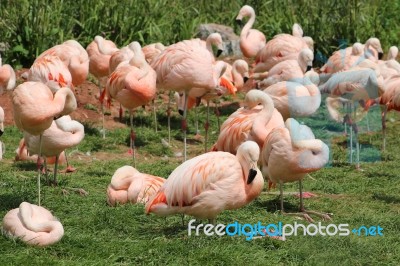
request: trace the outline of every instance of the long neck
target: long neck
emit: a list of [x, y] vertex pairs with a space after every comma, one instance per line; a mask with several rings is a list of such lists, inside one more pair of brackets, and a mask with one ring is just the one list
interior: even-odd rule
[[77, 108], [77, 104], [76, 99], [73, 93], [69, 88], [65, 87], [60, 89], [55, 93], [53, 101], [51, 104], [54, 115], [56, 117], [67, 115], [73, 111]]
[[95, 40], [97, 44], [99, 52], [105, 55], [111, 55], [115, 52], [119, 50], [118, 48], [111, 47], [104, 44], [105, 42], [103, 38], [95, 38]]
[[53, 230], [54, 226], [52, 222], [35, 223], [33, 220], [34, 212], [33, 208], [31, 204], [26, 202], [24, 202], [20, 204], [19, 208], [19, 212], [21, 220], [25, 227], [32, 231], [37, 232], [49, 232]]
[[72, 134], [68, 136], [68, 146], [72, 146], [76, 145], [80, 143], [84, 137], [84, 126], [80, 123], [77, 121], [69, 119], [71, 118], [67, 116], [65, 118], [63, 117], [54, 121], [56, 122], [58, 128], [67, 133], [68, 133]]
[[222, 75], [223, 75], [226, 70], [227, 66], [225, 62], [222, 61], [218, 61], [214, 64], [213, 69], [213, 83], [212, 87], [213, 89], [216, 88], [219, 84], [219, 80]]
[[274, 104], [272, 100], [266, 93], [262, 92], [266, 95], [257, 99], [259, 100], [259, 101], [263, 107], [263, 108], [254, 120], [251, 131], [251, 135], [258, 144], [262, 144], [264, 141], [266, 136], [266, 132], [265, 128], [272, 116], [274, 111]]
[[[8, 90], [12, 90], [15, 87], [16, 83], [16, 75], [14, 71], [11, 66], [7, 65], [5, 65], [9, 67], [10, 75], [10, 77], [8, 81], [6, 89]], [[0, 67], [1, 65], [1, 57], [0, 59]]]
[[243, 28], [240, 35], [243, 36], [247, 36], [247, 35], [252, 27], [255, 21], [255, 14], [254, 10], [251, 10], [250, 17], [249, 19]]
[[244, 83], [242, 74], [240, 73], [239, 72], [235, 64], [235, 62], [232, 67], [232, 75], [235, 87], [239, 90], [243, 87]]
[[73, 80], [72, 80], [74, 85], [77, 86], [84, 82], [86, 79], [88, 74], [89, 68], [89, 64], [86, 62], [82, 62], [81, 58], [78, 56], [73, 56], [70, 60], [70, 62], [68, 68], [71, 74]]

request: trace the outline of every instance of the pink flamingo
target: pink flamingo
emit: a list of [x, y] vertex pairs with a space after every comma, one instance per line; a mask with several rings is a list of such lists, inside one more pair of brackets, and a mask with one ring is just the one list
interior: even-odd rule
[[242, 21], [243, 17], [250, 17], [246, 24], [242, 29], [240, 35], [240, 48], [244, 56], [248, 58], [252, 58], [256, 56], [259, 51], [265, 46], [266, 42], [266, 38], [264, 34], [258, 30], [252, 29], [253, 23], [254, 25], [256, 15], [254, 10], [250, 5], [246, 5], [241, 8], [237, 17], [236, 18], [236, 22], [242, 25]]
[[72, 82], [74, 86], [78, 86], [83, 83], [86, 79], [88, 75], [89, 69], [89, 59], [88, 55], [86, 51], [77, 41], [73, 40], [67, 40], [63, 44], [57, 45], [43, 52], [38, 58], [48, 55], [58, 56], [69, 70], [72, 77]]
[[[83, 140], [84, 136], [84, 126], [80, 123], [76, 121], [71, 119], [70, 115], [65, 115], [53, 121], [50, 127], [43, 132], [41, 136], [33, 135], [27, 132], [24, 132], [24, 137], [27, 148], [30, 155], [37, 154], [39, 155], [40, 141], [42, 142], [41, 155], [48, 157], [55, 156], [54, 177], [53, 183], [56, 185], [58, 180], [56, 178], [57, 174], [58, 160], [61, 153], [66, 149], [71, 148], [79, 144]], [[75, 171], [67, 162], [67, 172]]]
[[294, 60], [288, 60], [282, 61], [273, 66], [268, 72], [260, 73], [254, 73], [253, 78], [257, 79], [260, 77], [264, 79], [258, 83], [258, 87], [265, 89], [269, 86], [281, 81], [292, 81], [297, 82], [303, 78], [306, 72], [310, 71], [312, 68], [312, 63], [314, 59], [313, 52], [308, 48], [304, 48], [299, 54], [298, 59]]
[[60, 241], [64, 234], [64, 230], [62, 225], [57, 218], [52, 215], [51, 212], [44, 208], [27, 202], [22, 202], [18, 208], [10, 210], [4, 217], [2, 225], [3, 231], [9, 238], [17, 238], [29, 245], [40, 246], [46, 246], [54, 244]]
[[[251, 90], [246, 95], [244, 102], [246, 106], [239, 109], [228, 117], [228, 119], [222, 124], [220, 133], [216, 142], [212, 148], [213, 151], [224, 151], [236, 154], [238, 148], [244, 141], [249, 140], [255, 141], [261, 148], [263, 146], [264, 140], [271, 130], [277, 127], [284, 127], [284, 122], [281, 114], [274, 108], [274, 104], [271, 98], [264, 92], [257, 90]], [[261, 102], [261, 106], [257, 105]]]
[[1, 53], [0, 55], [0, 93], [3, 93], [4, 90], [11, 90], [15, 87], [16, 83], [16, 76], [14, 70], [10, 65], [6, 64], [3, 65], [2, 62]]
[[347, 108], [347, 118], [345, 121], [352, 130], [350, 130], [350, 163], [353, 163], [353, 132], [354, 130], [356, 141], [356, 169], [360, 169], [359, 158], [359, 147], [357, 137], [358, 131], [354, 119], [352, 119], [350, 114], [353, 112], [354, 106], [354, 102], [368, 103], [370, 100], [375, 99], [382, 95], [385, 90], [385, 86], [384, 81], [381, 75], [370, 68], [353, 67], [352, 69], [345, 71], [335, 73], [323, 84], [319, 86], [320, 92], [325, 93], [334, 98], [341, 97], [349, 100]]
[[[38, 160], [38, 155], [36, 154], [30, 155], [26, 146], [25, 140], [26, 139], [22, 138], [19, 143], [19, 144], [18, 148], [14, 151], [16, 152], [15, 161], [28, 161], [37, 162]], [[63, 151], [59, 156], [58, 160], [58, 164], [64, 164], [66, 161], [65, 152]], [[55, 164], [56, 160], [56, 156], [46, 157], [45, 160], [46, 164]]]
[[[20, 129], [34, 135], [38, 135], [42, 136], [43, 132], [50, 127], [54, 119], [70, 113], [77, 108], [77, 105], [75, 97], [72, 91], [68, 87], [61, 88], [53, 95], [52, 90], [44, 84], [40, 82], [26, 82], [16, 87], [12, 95], [13, 111], [15, 124]], [[38, 201], [40, 206], [40, 172], [39, 161], [38, 164]], [[42, 137], [39, 137], [39, 158], [41, 155], [41, 147]]]
[[147, 62], [150, 64], [155, 57], [165, 49], [165, 46], [161, 43], [157, 42], [159, 43], [153, 43], [142, 47], [142, 50], [145, 56]]
[[189, 91], [193, 88], [202, 88], [208, 90], [213, 90], [218, 86], [220, 78], [226, 69], [226, 64], [220, 61], [216, 63], [214, 56], [205, 48], [199, 39], [192, 39], [179, 42], [169, 46], [164, 50], [152, 61], [151, 65], [157, 73], [157, 87], [176, 91], [185, 91], [185, 104], [184, 113], [182, 121], [182, 127], [184, 138], [184, 160], [186, 160], [186, 132], [187, 128], [186, 124], [187, 102]]
[[54, 55], [45, 55], [37, 58], [34, 62], [28, 72], [28, 81], [36, 81], [41, 82], [47, 85], [53, 92], [53, 93], [62, 87], [67, 87], [72, 88], [72, 78], [71, 74], [67, 68], [59, 57]]
[[329, 160], [329, 149], [327, 145], [320, 140], [316, 139], [310, 128], [304, 125], [300, 125], [295, 119], [290, 118], [286, 120], [284, 128], [274, 128], [265, 140], [265, 143], [261, 152], [261, 162], [263, 175], [268, 177], [274, 183], [280, 183], [281, 212], [285, 213], [283, 205], [283, 183], [299, 181], [300, 197], [300, 213], [290, 214], [304, 217], [307, 221], [314, 222], [308, 214], [314, 214], [319, 216], [326, 220], [330, 220], [329, 214], [323, 214], [313, 211], [305, 210], [303, 204], [302, 180], [306, 174], [316, 171], [324, 167]]
[[119, 168], [118, 168], [112, 177], [111, 182], [107, 189], [107, 201], [109, 205], [114, 206], [117, 204], [134, 203], [140, 203], [144, 204], [148, 201], [150, 197], [157, 193], [159, 189], [164, 183], [165, 179], [160, 177], [142, 173], [130, 166], [124, 166]]
[[363, 45], [359, 43], [354, 43], [352, 47], [348, 47], [344, 49], [334, 52], [327, 62], [320, 70], [323, 73], [335, 73], [341, 71], [349, 70], [350, 68], [355, 66], [367, 59], [373, 60], [375, 62], [383, 56], [383, 51], [379, 39], [375, 38], [371, 38]]
[[[134, 42], [134, 56], [130, 61], [128, 65], [119, 66], [109, 77], [107, 82], [106, 89], [104, 92], [108, 100], [108, 105], [110, 105], [111, 98], [116, 99], [122, 106], [130, 111], [130, 124], [131, 128], [130, 139], [130, 150], [133, 154], [134, 166], [135, 164], [135, 147], [134, 143], [135, 139], [135, 133], [133, 129], [133, 109], [146, 104], [155, 98], [156, 92], [156, 73], [146, 61], [140, 45], [138, 42]], [[102, 94], [102, 99], [105, 97]]]
[[[86, 50], [88, 54], [89, 58], [89, 72], [96, 77], [97, 81], [98, 81], [99, 95], [103, 94], [102, 93], [102, 82], [104, 85], [104, 81], [109, 74], [110, 70], [110, 59], [114, 51], [118, 50], [114, 42], [107, 40], [100, 36], [95, 36], [94, 40], [87, 46]], [[104, 122], [105, 124], [104, 111], [104, 106], [101, 102], [102, 124], [102, 132], [103, 140], [105, 137], [105, 129]]]
[[395, 76], [400, 74], [400, 64], [396, 59], [398, 53], [398, 49], [396, 46], [392, 46], [389, 50], [387, 57], [387, 60], [383, 61], [384, 60], [380, 60], [378, 61], [378, 65], [377, 67], [382, 76], [385, 81], [389, 80], [392, 76]]
[[[319, 88], [312, 81], [312, 76], [311, 79], [308, 75], [314, 75], [318, 77], [316, 72], [309, 71], [310, 74], [301, 78], [296, 81], [284, 81], [276, 83], [264, 89], [264, 92], [270, 96], [273, 101], [275, 108], [279, 111], [285, 121], [288, 117], [303, 117], [311, 115], [317, 111], [321, 103], [321, 94]], [[317, 85], [319, 80], [317, 77]]]
[[268, 41], [264, 47], [260, 50], [256, 57], [256, 65], [254, 69], [254, 73], [268, 71], [275, 65], [280, 62], [287, 60], [296, 60], [299, 54], [303, 49], [308, 48], [313, 50], [313, 43], [311, 38], [309, 36], [308, 38], [302, 37], [302, 31], [300, 25], [296, 24], [293, 27], [293, 34], [279, 34], [275, 36], [272, 40]]
[[226, 152], [209, 152], [193, 158], [185, 162], [179, 166], [173, 171], [159, 190], [146, 204], [145, 209], [146, 213], [153, 213], [157, 215], [163, 216], [180, 213], [191, 215], [197, 218], [214, 220], [218, 214], [225, 210], [236, 209], [241, 208], [256, 198], [262, 192], [264, 181], [261, 173], [257, 166], [260, 151], [258, 146], [255, 142], [247, 141], [239, 146], [236, 156]]

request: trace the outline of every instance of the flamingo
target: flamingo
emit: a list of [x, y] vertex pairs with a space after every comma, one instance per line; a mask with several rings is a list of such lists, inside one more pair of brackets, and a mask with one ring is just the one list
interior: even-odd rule
[[73, 40], [66, 40], [63, 44], [57, 45], [43, 52], [38, 58], [43, 57], [47, 55], [53, 55], [59, 57], [65, 65], [69, 70], [72, 77], [72, 82], [74, 86], [78, 86], [83, 83], [86, 79], [88, 75], [89, 69], [89, 57], [86, 51], [77, 41]]
[[69, 70], [58, 56], [53, 55], [45, 55], [36, 59], [29, 70], [27, 80], [30, 81], [36, 81], [41, 82], [47, 85], [51, 89], [54, 94], [57, 90], [62, 87], [67, 87], [72, 88], [72, 78], [71, 74]]
[[3, 66], [2, 62], [1, 53], [0, 56], [0, 94], [4, 92], [4, 90], [13, 90], [16, 84], [16, 77], [14, 69], [10, 66], [11, 65], [5, 64]]
[[272, 40], [268, 41], [265, 45], [259, 52], [256, 57], [256, 65], [254, 69], [255, 73], [268, 71], [275, 65], [280, 62], [287, 60], [296, 60], [299, 54], [303, 49], [308, 48], [313, 50], [313, 43], [310, 37], [307, 38], [301, 37], [298, 29], [301, 25], [296, 24], [292, 27], [294, 28], [293, 32], [296, 34], [279, 34], [275, 36]]
[[240, 48], [244, 56], [248, 58], [252, 58], [256, 56], [259, 51], [265, 46], [266, 42], [266, 38], [264, 34], [258, 30], [252, 29], [253, 23], [254, 25], [256, 15], [254, 10], [250, 5], [245, 5], [240, 9], [239, 13], [236, 18], [236, 22], [242, 26], [242, 21], [243, 17], [250, 17], [249, 19], [241, 31], [239, 45], [240, 43]]
[[300, 213], [289, 214], [303, 217], [312, 223], [313, 221], [309, 214], [314, 214], [319, 216], [326, 220], [330, 220], [329, 214], [323, 214], [313, 211], [305, 210], [303, 204], [302, 180], [306, 174], [316, 171], [324, 167], [329, 160], [329, 149], [327, 145], [320, 140], [316, 139], [310, 128], [304, 125], [300, 125], [295, 119], [291, 118], [286, 120], [284, 128], [274, 128], [265, 140], [261, 154], [261, 158], [262, 172], [264, 176], [268, 176], [273, 183], [280, 183], [280, 188], [281, 212], [285, 213], [283, 205], [283, 183], [299, 181], [300, 197]]
[[[19, 143], [19, 145], [15, 151], [16, 152], [15, 161], [30, 161], [34, 162], [38, 161], [38, 155], [36, 154], [30, 155], [26, 146], [25, 140], [26, 139], [22, 138]], [[63, 151], [59, 156], [58, 160], [58, 164], [63, 164], [66, 162], [65, 151]], [[46, 164], [55, 164], [56, 160], [56, 156], [46, 157], [45, 160]]]
[[54, 217], [50, 211], [42, 207], [26, 202], [22, 202], [18, 208], [10, 210], [3, 218], [2, 229], [5, 234], [6, 235], [11, 238], [17, 238], [29, 245], [38, 246], [46, 246], [54, 244], [60, 241], [64, 234], [64, 230], [62, 225], [55, 216]]
[[101, 98], [107, 97], [108, 105], [110, 105], [111, 98], [116, 99], [122, 106], [130, 111], [130, 124], [131, 128], [130, 139], [130, 150], [133, 156], [134, 165], [136, 164], [135, 155], [135, 147], [134, 143], [135, 139], [135, 133], [133, 129], [133, 109], [146, 104], [154, 98], [156, 94], [156, 73], [146, 61], [140, 45], [138, 42], [134, 42], [134, 56], [127, 65], [120, 66], [109, 76], [104, 94]]
[[[217, 141], [212, 148], [213, 151], [224, 151], [236, 154], [238, 147], [247, 140], [255, 141], [261, 148], [265, 138], [273, 128], [280, 127], [284, 127], [284, 122], [281, 114], [274, 108], [274, 104], [271, 98], [264, 92], [257, 90], [251, 90], [246, 94], [244, 102], [246, 106], [239, 109], [228, 117], [228, 118], [222, 125]], [[261, 106], [257, 105], [261, 102]]]
[[[95, 36], [94, 40], [87, 46], [86, 51], [89, 57], [89, 72], [96, 77], [97, 81], [98, 81], [99, 95], [103, 94], [101, 88], [103, 82], [104, 85], [104, 80], [109, 74], [110, 64], [110, 60], [112, 53], [118, 50], [114, 42], [107, 40], [100, 36]], [[102, 132], [103, 140], [105, 137], [105, 129], [104, 122], [105, 124], [104, 113], [104, 107], [101, 102], [102, 124]], [[103, 51], [106, 50], [106, 52]]]
[[[16, 126], [20, 129], [34, 135], [40, 135], [39, 139], [39, 158], [41, 155], [41, 151], [42, 133], [51, 126], [54, 119], [70, 113], [77, 108], [77, 105], [75, 97], [72, 91], [66, 87], [60, 88], [54, 95], [48, 86], [40, 82], [36, 82], [28, 81], [17, 86], [12, 93], [12, 99], [14, 119]], [[38, 201], [40, 206], [40, 172], [39, 161], [38, 164]]]
[[107, 189], [107, 201], [110, 206], [114, 206], [118, 203], [120, 204], [124, 204], [128, 202], [133, 203], [140, 203], [144, 204], [148, 201], [150, 197], [154, 195], [164, 183], [165, 179], [160, 177], [142, 173], [130, 166], [124, 166], [119, 168], [118, 168], [112, 177], [111, 182]]
[[[280, 113], [285, 121], [290, 117], [303, 117], [311, 115], [317, 111], [321, 103], [321, 94], [317, 85], [312, 82], [312, 78], [308, 75], [314, 75], [318, 77], [317, 73], [310, 71], [310, 74], [299, 79], [297, 82], [293, 81], [281, 81], [270, 86], [263, 90], [267, 94], [272, 98], [275, 107]], [[318, 84], [319, 79], [315, 82]]]
[[[200, 98], [206, 101], [207, 111], [207, 115], [206, 122], [204, 126], [205, 130], [205, 152], [207, 152], [208, 131], [209, 125], [209, 102], [219, 98], [223, 95], [230, 94], [234, 95], [237, 91], [242, 89], [244, 84], [249, 78], [249, 73], [248, 66], [247, 62], [241, 59], [238, 59], [231, 65], [227, 63], [227, 68], [220, 81], [220, 84], [215, 91], [209, 92], [199, 89], [194, 89], [190, 90], [188, 98], [188, 109], [189, 111], [192, 107], [196, 108], [196, 104]], [[178, 110], [181, 115], [183, 114], [184, 106], [184, 98], [176, 92], [175, 95], [175, 99], [178, 106]], [[196, 134], [198, 135], [199, 132], [198, 127], [197, 112], [197, 108], [196, 111]], [[220, 124], [219, 121], [219, 117], [217, 114], [218, 122], [218, 129]]]
[[37, 154], [39, 155], [40, 143], [40, 139], [42, 143], [41, 154], [47, 157], [55, 156], [54, 177], [53, 183], [56, 185], [57, 183], [57, 174], [58, 160], [60, 155], [65, 149], [73, 147], [77, 145], [83, 140], [84, 136], [84, 126], [80, 123], [76, 121], [71, 119], [70, 115], [65, 115], [53, 121], [50, 127], [43, 132], [41, 136], [33, 135], [27, 132], [24, 132], [24, 137], [27, 148], [30, 155]]
[[203, 154], [186, 161], [175, 169], [169, 176], [163, 185], [155, 195], [146, 203], [145, 212], [163, 216], [180, 213], [191, 215], [197, 218], [214, 220], [218, 214], [225, 210], [236, 209], [241, 208], [256, 198], [262, 192], [264, 181], [261, 173], [257, 166], [260, 151], [258, 146], [255, 142], [247, 141], [239, 146], [236, 155], [225, 152], [211, 152]]
[[297, 81], [303, 78], [305, 73], [312, 69], [312, 64], [314, 57], [313, 52], [308, 48], [304, 48], [299, 54], [298, 59], [294, 60], [288, 60], [282, 61], [273, 66], [267, 73], [254, 73], [253, 78], [257, 79], [260, 77], [264, 78], [260, 83], [259, 81], [258, 87], [263, 88], [263, 89], [276, 83], [282, 81]]
[[158, 43], [153, 43], [142, 47], [142, 50], [145, 56], [147, 63], [148, 61], [149, 65], [154, 58], [155, 57], [165, 49], [165, 47], [162, 43], [156, 42]]
[[398, 53], [398, 49], [396, 46], [392, 46], [389, 50], [386, 61], [380, 60], [378, 61], [378, 65], [377, 67], [379, 70], [382, 76], [385, 81], [389, 80], [392, 76], [395, 76], [400, 74], [400, 64], [396, 59]]
[[383, 51], [379, 39], [375, 38], [371, 38], [363, 45], [359, 43], [354, 43], [352, 47], [348, 47], [344, 49], [334, 52], [332, 56], [328, 60], [328, 62], [319, 70], [323, 73], [336, 73], [336, 72], [349, 70], [350, 68], [355, 66], [367, 59], [371, 60], [375, 62], [383, 56]]
[[[0, 136], [2, 136], [4, 132], [4, 120], [5, 116], [4, 114], [4, 110], [1, 106], [0, 109]], [[3, 157], [3, 153], [5, 152], [4, 146], [4, 143], [0, 141], [0, 159], [1, 161]]]
[[[375, 99], [382, 95], [385, 90], [385, 85], [382, 76], [377, 72], [370, 68], [353, 67], [351, 70], [334, 73], [325, 83], [319, 86], [320, 92], [325, 93], [334, 98], [341, 97], [349, 100], [348, 113], [352, 112], [354, 108], [353, 103], [360, 101], [366, 103], [372, 99]], [[357, 129], [354, 120], [350, 118], [345, 121], [354, 130], [350, 129], [350, 163], [353, 163], [353, 131], [356, 135], [356, 169], [360, 169], [359, 158], [359, 148], [357, 136]]]
[[179, 42], [169, 46], [164, 50], [152, 61], [151, 65], [157, 74], [157, 87], [176, 91], [185, 91], [185, 104], [184, 113], [182, 121], [182, 127], [184, 138], [184, 160], [187, 158], [186, 133], [187, 128], [186, 124], [187, 102], [189, 91], [193, 88], [202, 88], [208, 90], [213, 90], [218, 86], [220, 78], [226, 69], [226, 63], [220, 61], [216, 63], [214, 56], [205, 48], [199, 39], [192, 39]]

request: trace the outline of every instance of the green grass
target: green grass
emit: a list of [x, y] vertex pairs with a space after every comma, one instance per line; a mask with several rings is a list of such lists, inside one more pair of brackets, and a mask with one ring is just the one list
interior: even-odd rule
[[[307, 236], [288, 237], [287, 241], [283, 242], [267, 238], [246, 241], [244, 236], [228, 237], [187, 236], [187, 226], [182, 226], [180, 216], [161, 218], [151, 215], [144, 215], [143, 205], [124, 205], [110, 208], [106, 203], [106, 188], [115, 170], [124, 165], [133, 164], [127, 152], [129, 128], [124, 128], [108, 131], [105, 141], [94, 124], [85, 124], [86, 135], [81, 144], [71, 151], [70, 161], [78, 170], [74, 173], [59, 175], [60, 187], [42, 186], [42, 204], [56, 215], [64, 226], [65, 234], [61, 241], [55, 245], [44, 248], [30, 247], [19, 241], [0, 236], [0, 265], [226, 265], [396, 265], [400, 260], [400, 247], [398, 240], [400, 229], [400, 171], [398, 147], [400, 142], [396, 137], [399, 120], [398, 114], [390, 114], [388, 144], [386, 153], [380, 153], [380, 134], [373, 125], [374, 133], [366, 134], [362, 127], [360, 139], [364, 146], [370, 145], [368, 149], [362, 149], [362, 159], [375, 157], [379, 150], [380, 159], [362, 163], [363, 171], [355, 171], [354, 166], [348, 165], [346, 143], [342, 133], [343, 127], [325, 119], [325, 108], [321, 107], [320, 111], [311, 118], [301, 120], [313, 128], [314, 132], [330, 144], [332, 158], [329, 166], [311, 175], [314, 179], [306, 178], [304, 182], [305, 191], [312, 191], [320, 196], [305, 200], [306, 208], [333, 213], [333, 224], [347, 223], [352, 227], [380, 225], [383, 229], [384, 236], [311, 237]], [[178, 115], [173, 117], [172, 146], [163, 150], [160, 143], [162, 138], [167, 139], [164, 111], [159, 111], [159, 133], [155, 135], [150, 114], [139, 110], [135, 120], [138, 148], [138, 170], [166, 178], [180, 162], [182, 158], [175, 158], [173, 154], [181, 149]], [[37, 203], [35, 163], [23, 162], [13, 162], [13, 150], [22, 135], [15, 127], [7, 127], [2, 138], [7, 147], [5, 158], [0, 165], [0, 218], [10, 209], [18, 207], [22, 201]], [[240, 210], [222, 212], [216, 222], [226, 224], [236, 221], [243, 223], [264, 223], [307, 223], [279, 213], [279, 202], [277, 194], [263, 195]], [[61, 188], [82, 188], [90, 193], [86, 198], [72, 192], [67, 196], [61, 193]], [[295, 211], [298, 205], [298, 199], [292, 196], [285, 196], [285, 208], [290, 211]], [[190, 158], [202, 152], [204, 146], [198, 142], [189, 142]], [[369, 118], [371, 125], [379, 124], [379, 111], [374, 109]], [[194, 112], [189, 112], [189, 137], [194, 135]], [[216, 119], [212, 115], [211, 128], [211, 138], [214, 142], [217, 136]], [[285, 191], [296, 191], [298, 184], [285, 184]], [[204, 120], [204, 108], [200, 107], [200, 118]], [[185, 217], [186, 223], [192, 218]]]

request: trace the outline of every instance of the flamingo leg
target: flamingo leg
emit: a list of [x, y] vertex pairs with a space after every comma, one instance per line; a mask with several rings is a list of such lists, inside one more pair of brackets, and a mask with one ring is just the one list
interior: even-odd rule
[[168, 144], [172, 143], [171, 142], [171, 105], [172, 91], [170, 91], [169, 94], [169, 98], [167, 108], [167, 113], [168, 129]]
[[182, 128], [184, 139], [184, 161], [188, 160], [187, 159], [187, 124], [187, 119], [186, 121], [187, 116], [188, 98], [188, 93], [185, 93], [184, 108], [184, 113], [182, 121]]
[[123, 118], [122, 120], [123, 116], [123, 109], [121, 104], [118, 105], [120, 105], [119, 110], [119, 121], [122, 122]]
[[136, 136], [133, 127], [133, 113], [131, 109], [130, 111], [130, 144], [130, 150], [132, 153], [134, 167], [136, 168], [135, 144], [134, 144]]
[[53, 185], [56, 186], [57, 186], [57, 177], [58, 165], [59, 155], [56, 155], [56, 158], [54, 168], [54, 174]]
[[217, 102], [215, 102], [215, 113], [217, 117], [218, 132], [220, 132], [220, 114], [219, 110], [218, 106], [219, 107]]
[[[312, 218], [309, 216], [310, 214], [315, 215], [319, 217], [323, 220], [326, 221], [331, 220], [330, 214], [317, 212], [318, 211], [306, 210], [305, 209], [303, 203], [303, 197], [302, 180], [299, 180], [299, 184], [300, 200], [300, 212], [303, 213], [307, 214], [308, 216], [308, 217]], [[307, 218], [306, 219], [307, 221]]]
[[64, 153], [66, 161], [67, 166], [65, 172], [68, 173], [76, 171], [76, 169], [69, 164], [69, 162], [66, 150], [65, 149]]
[[158, 129], [157, 131], [157, 119], [156, 110], [156, 106], [155, 99], [153, 99], [152, 102], [153, 109], [154, 121], [155, 131], [157, 134]]
[[207, 152], [208, 148], [207, 146], [208, 138], [209, 120], [209, 100], [207, 100], [207, 109], [206, 118], [206, 122], [204, 126], [205, 130], [205, 152]]
[[[104, 106], [103, 102], [101, 102], [101, 106], [102, 120], [102, 138], [105, 139], [105, 121], [104, 110]], [[102, 95], [101, 83], [100, 79], [98, 79], [98, 83], [100, 95]]]
[[382, 127], [383, 143], [382, 150], [385, 151], [386, 147], [386, 118], [387, 110], [387, 106], [385, 106], [387, 105], [383, 106], [383, 110], [381, 115], [382, 123]]
[[40, 159], [42, 152], [42, 134], [40, 134], [39, 141], [39, 152], [37, 164], [38, 172], [37, 184], [38, 186], [38, 204], [40, 207], [41, 203], [41, 193], [40, 188], [41, 190], [41, 184], [40, 180], [41, 178]]

